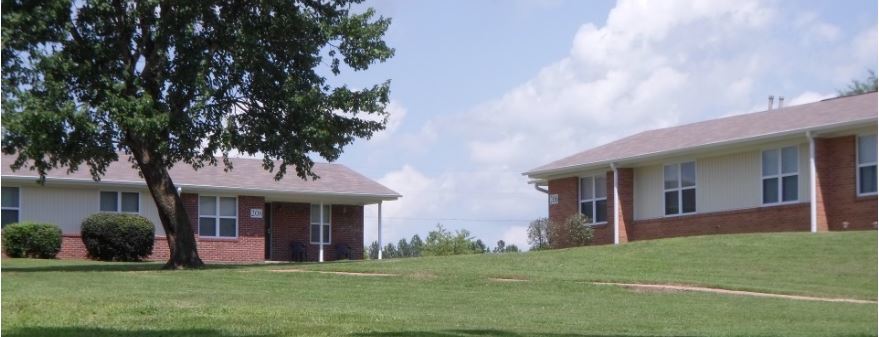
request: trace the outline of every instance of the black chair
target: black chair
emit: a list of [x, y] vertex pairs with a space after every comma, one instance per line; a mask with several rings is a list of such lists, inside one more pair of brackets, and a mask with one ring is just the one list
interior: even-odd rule
[[336, 260], [351, 259], [351, 249], [349, 245], [344, 243], [340, 243], [340, 244], [335, 245], [335, 248]]
[[292, 253], [292, 257], [291, 260], [298, 262], [303, 262], [307, 260], [307, 248], [304, 243], [297, 241], [293, 241], [290, 245]]

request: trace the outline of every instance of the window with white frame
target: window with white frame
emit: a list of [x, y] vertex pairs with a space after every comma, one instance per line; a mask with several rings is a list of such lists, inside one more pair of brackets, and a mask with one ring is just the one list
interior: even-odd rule
[[859, 136], [857, 146], [857, 173], [858, 195], [872, 195], [877, 193], [877, 135], [869, 135]]
[[580, 177], [580, 211], [587, 219], [592, 224], [599, 224], [607, 222], [607, 189], [605, 176], [593, 176], [589, 177]]
[[140, 212], [139, 205], [140, 207], [139, 192], [100, 191], [100, 212], [113, 212], [136, 213]]
[[8, 187], [4, 186], [2, 189], [2, 228], [9, 224], [19, 222], [20, 212], [20, 191], [19, 187]]
[[[315, 244], [320, 244], [321, 216], [321, 207], [317, 204], [312, 204], [310, 210], [310, 243]], [[330, 244], [331, 240], [331, 205], [323, 205], [323, 244]]]
[[687, 162], [672, 164], [664, 166], [664, 203], [665, 215], [676, 215], [692, 213], [696, 212], [696, 162]]
[[237, 237], [238, 231], [237, 223], [238, 217], [237, 197], [199, 196], [199, 237]]
[[799, 200], [798, 181], [798, 146], [791, 146], [778, 149], [773, 149], [762, 151], [762, 198], [763, 204], [774, 204], [794, 202]]

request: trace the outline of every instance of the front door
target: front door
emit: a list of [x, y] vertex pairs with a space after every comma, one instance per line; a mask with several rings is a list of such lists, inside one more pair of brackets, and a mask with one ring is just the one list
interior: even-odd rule
[[265, 241], [265, 260], [271, 260], [271, 225], [272, 227], [271, 220], [272, 219], [271, 212], [271, 203], [265, 203], [264, 210], [264, 223], [265, 233], [264, 237]]

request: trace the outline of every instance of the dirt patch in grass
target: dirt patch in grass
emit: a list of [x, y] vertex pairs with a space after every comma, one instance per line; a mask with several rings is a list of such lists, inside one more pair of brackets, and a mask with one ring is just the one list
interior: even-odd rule
[[796, 295], [779, 294], [725, 289], [682, 285], [656, 284], [620, 283], [608, 282], [591, 282], [592, 284], [601, 285], [609, 285], [622, 287], [637, 292], [704, 292], [740, 296], [764, 297], [797, 300], [812, 301], [835, 302], [865, 304], [876, 304], [876, 301], [845, 298], [832, 298]]
[[437, 278], [437, 274], [430, 272], [419, 271], [417, 272], [407, 274], [407, 276], [413, 279], [418, 280], [433, 280]]
[[492, 277], [494, 278], [489, 278], [490, 281], [499, 282], [529, 282], [529, 280], [524, 278], [520, 278], [502, 277]]
[[311, 273], [330, 274], [339, 275], [354, 276], [364, 276], [383, 277], [398, 276], [398, 274], [378, 273], [351, 272], [327, 271], [317, 271], [298, 269], [274, 269], [268, 271], [273, 272], [285, 273], [290, 272], [302, 272]]

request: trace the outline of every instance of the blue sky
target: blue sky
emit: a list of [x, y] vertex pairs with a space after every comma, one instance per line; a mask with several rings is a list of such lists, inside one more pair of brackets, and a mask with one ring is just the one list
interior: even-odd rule
[[[854, 78], [864, 78], [867, 69], [877, 69], [877, 10], [875, 1], [645, 1], [380, 1], [366, 3], [393, 20], [386, 42], [396, 49], [396, 57], [365, 72], [344, 75], [336, 80], [357, 87], [392, 79], [389, 129], [370, 140], [360, 140], [348, 148], [339, 161], [405, 195], [401, 200], [385, 203], [384, 241], [425, 234], [438, 222], [451, 229], [465, 228], [492, 245], [500, 239], [525, 246], [525, 227], [530, 219], [547, 216], [545, 196], [532, 188], [520, 173], [549, 161], [642, 130], [764, 109], [768, 94], [785, 96], [789, 105], [828, 98]], [[366, 209], [366, 240], [376, 238], [374, 206]]]

